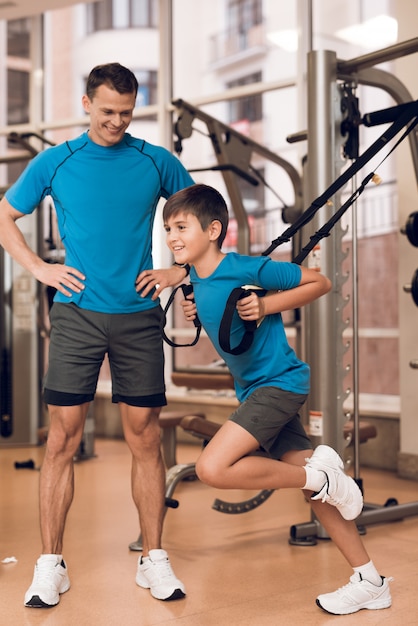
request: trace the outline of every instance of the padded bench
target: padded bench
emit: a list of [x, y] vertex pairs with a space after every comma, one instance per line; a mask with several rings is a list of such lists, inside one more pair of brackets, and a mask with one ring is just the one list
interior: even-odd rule
[[180, 425], [183, 419], [198, 419], [200, 424], [205, 422], [205, 415], [202, 413], [193, 413], [182, 411], [176, 411], [162, 410], [159, 417], [159, 423], [161, 430], [161, 442], [164, 461], [167, 469], [176, 465], [177, 465], [176, 452], [177, 442], [176, 431], [176, 427]]
[[[195, 436], [205, 440], [210, 440], [220, 428], [221, 424], [194, 416], [190, 415], [183, 418], [180, 422], [180, 426], [186, 431]], [[370, 423], [361, 421], [359, 425], [359, 442], [363, 443], [372, 438], [376, 437], [377, 433], [376, 427]], [[354, 438], [354, 425], [353, 421], [347, 421], [344, 425], [344, 438], [351, 444]]]

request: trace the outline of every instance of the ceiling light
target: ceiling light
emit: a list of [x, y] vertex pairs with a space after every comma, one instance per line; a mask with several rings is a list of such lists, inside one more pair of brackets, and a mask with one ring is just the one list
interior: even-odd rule
[[397, 42], [398, 30], [398, 25], [397, 20], [387, 15], [380, 15], [361, 23], [337, 31], [336, 35], [340, 38], [348, 42], [359, 46], [365, 48], [373, 49], [391, 45]]

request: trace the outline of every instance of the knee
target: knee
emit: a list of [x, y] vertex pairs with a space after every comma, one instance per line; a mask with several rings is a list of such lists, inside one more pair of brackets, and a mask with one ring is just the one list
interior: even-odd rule
[[219, 472], [216, 468], [213, 463], [209, 462], [204, 458], [200, 457], [196, 463], [196, 474], [200, 481], [209, 486], [217, 488], [221, 488], [219, 477]]
[[125, 428], [124, 432], [126, 441], [133, 455], [139, 459], [146, 457], [147, 458], [154, 457], [156, 458], [160, 456], [161, 438], [161, 431], [157, 421], [153, 420], [146, 423], [138, 424], [134, 427]]
[[46, 454], [49, 458], [58, 457], [68, 460], [73, 458], [77, 452], [82, 436], [82, 429], [79, 431], [71, 432], [61, 429], [50, 429], [46, 443]]

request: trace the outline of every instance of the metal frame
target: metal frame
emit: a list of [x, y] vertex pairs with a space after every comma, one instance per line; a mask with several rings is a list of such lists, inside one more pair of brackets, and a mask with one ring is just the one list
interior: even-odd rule
[[[414, 100], [405, 87], [395, 76], [370, 66], [417, 52], [418, 52], [418, 38], [409, 41], [348, 61], [338, 61], [334, 53], [327, 51], [314, 51], [308, 54], [308, 131], [307, 186], [309, 197], [314, 197], [332, 180], [336, 178], [340, 165], [338, 134], [336, 130], [341, 121], [340, 111], [335, 106], [337, 99], [337, 81], [353, 82], [380, 88], [388, 92], [398, 104]], [[322, 416], [323, 431], [318, 438], [313, 437], [314, 443], [326, 442], [342, 454], [346, 444], [343, 438], [343, 425], [346, 420], [343, 409], [344, 394], [343, 383], [345, 372], [342, 367], [336, 368], [335, 363], [342, 363], [342, 357], [345, 350], [343, 339], [344, 322], [340, 316], [344, 303], [341, 295], [344, 278], [336, 269], [340, 267], [344, 257], [341, 247], [342, 229], [337, 227], [321, 247], [321, 269], [326, 274], [334, 276], [334, 292], [313, 303], [304, 319], [304, 332], [306, 356], [312, 371], [312, 389], [308, 402], [308, 408], [319, 412]], [[418, 502], [399, 505], [395, 498], [389, 498], [385, 505], [365, 504], [362, 513], [356, 521], [358, 527], [362, 528], [369, 524], [398, 520], [408, 516], [418, 515]], [[316, 537], [327, 538], [326, 532], [313, 516], [310, 522], [291, 526], [289, 542], [300, 545], [315, 545]], [[357, 481], [362, 484], [358, 472], [358, 427], [359, 423], [358, 398], [354, 397], [354, 419], [355, 429], [354, 446]], [[416, 176], [418, 181], [418, 139], [416, 128], [409, 136], [411, 152]], [[311, 227], [315, 230], [328, 218], [332, 208], [328, 206], [323, 208]], [[357, 290], [356, 266], [353, 266], [353, 289]], [[333, 204], [339, 206], [339, 199], [335, 198]], [[321, 375], [325, 370], [327, 377]]]
[[191, 136], [193, 131], [192, 124], [195, 118], [203, 121], [206, 125], [218, 165], [207, 169], [217, 169], [221, 171], [238, 225], [238, 237], [237, 248], [240, 253], [245, 254], [250, 253], [248, 216], [243, 205], [242, 197], [237, 182], [237, 174], [254, 185], [260, 182], [249, 173], [249, 165], [254, 154], [261, 156], [284, 169], [292, 183], [295, 199], [293, 207], [285, 209], [288, 221], [291, 221], [293, 215], [299, 215], [303, 207], [302, 180], [296, 168], [289, 162], [248, 137], [242, 134], [206, 113], [196, 106], [181, 99], [172, 101], [178, 115], [174, 127], [177, 138], [181, 141]]

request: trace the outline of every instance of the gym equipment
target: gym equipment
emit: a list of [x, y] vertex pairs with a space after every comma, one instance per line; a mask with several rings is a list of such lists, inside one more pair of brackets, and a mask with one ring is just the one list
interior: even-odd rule
[[417, 268], [414, 273], [411, 283], [403, 286], [403, 290], [407, 293], [411, 293], [412, 297], [413, 300], [416, 306], [418, 306], [418, 268]]
[[[372, 66], [390, 58], [395, 58], [416, 52], [418, 48], [418, 39], [348, 61], [338, 61], [334, 53], [327, 51], [312, 51], [308, 56], [308, 163], [310, 192], [313, 196], [323, 180], [332, 175], [338, 164], [334, 158], [335, 142], [335, 133], [330, 136], [328, 130], [338, 122], [332, 100], [338, 87], [337, 79], [354, 84], [365, 84], [383, 89], [391, 95], [398, 105], [385, 112], [377, 112], [368, 116], [367, 125], [389, 123], [398, 115], [398, 120], [405, 112], [405, 107], [401, 106], [411, 100], [411, 96], [404, 86], [396, 77]], [[345, 282], [340, 270], [344, 257], [341, 250], [342, 233], [340, 229], [335, 232], [334, 240], [328, 238], [321, 250], [321, 267], [325, 274], [337, 272], [335, 288], [336, 294], [326, 302], [320, 302], [309, 311], [309, 315], [305, 346], [312, 372], [312, 388], [307, 407], [320, 411], [323, 418], [322, 440], [341, 452], [341, 435], [346, 414], [344, 407], [345, 394], [341, 388], [345, 373], [342, 368], [335, 372], [335, 363], [342, 363], [343, 355], [347, 348], [343, 338], [345, 323], [335, 312], [343, 310], [345, 302], [337, 295]], [[399, 506], [394, 498], [390, 498], [384, 505], [365, 504], [359, 520], [364, 528], [368, 523], [393, 521], [418, 514], [418, 501]], [[359, 470], [359, 434], [357, 426], [359, 421], [358, 351], [356, 347], [358, 332], [356, 307], [353, 307], [353, 420], [355, 425], [354, 436], [354, 477], [361, 488], [362, 482]], [[325, 538], [326, 534], [316, 519], [312, 518], [311, 522], [291, 526], [291, 540], [300, 545], [314, 545], [317, 537]], [[408, 135], [416, 176], [418, 181], [418, 150], [416, 128]], [[353, 265], [353, 299], [357, 297], [356, 269]], [[326, 380], [319, 373], [325, 369], [327, 373]], [[323, 351], [318, 350], [319, 341]], [[327, 333], [320, 333], [322, 327]], [[341, 344], [335, 340], [341, 337]]]
[[409, 215], [404, 227], [401, 228], [401, 233], [406, 235], [409, 241], [413, 246], [418, 247], [418, 211], [414, 211]]
[[[40, 356], [36, 301], [38, 289], [35, 280], [29, 272], [11, 260], [6, 252], [0, 247], [0, 447], [19, 444], [35, 444], [37, 439], [37, 430], [41, 413], [39, 363]], [[32, 216], [28, 216], [27, 220], [22, 220], [21, 230], [32, 244], [36, 233], [36, 224]]]
[[[413, 102], [410, 93], [396, 77], [372, 66], [418, 51], [418, 38], [348, 61], [338, 60], [334, 52], [321, 50], [308, 53], [308, 131], [299, 134], [298, 140], [308, 138], [308, 154], [305, 162], [306, 196], [315, 198], [331, 180], [337, 180], [342, 163], [339, 156], [338, 143], [345, 143], [338, 130], [348, 135], [349, 145], [342, 145], [347, 156], [355, 155], [359, 116], [357, 102], [350, 95], [350, 85], [362, 84], [383, 89], [395, 100], [398, 106], [365, 115], [360, 121], [366, 126], [392, 123], [393, 134], [383, 140], [390, 139], [405, 125], [409, 127], [401, 140], [408, 135], [416, 176], [418, 181], [417, 102]], [[312, 436], [314, 444], [324, 441], [333, 447], [342, 455], [345, 444], [343, 430], [347, 415], [343, 405], [347, 394], [343, 389], [343, 381], [346, 374], [345, 368], [334, 366], [343, 362], [343, 356], [348, 348], [343, 336], [347, 321], [340, 318], [345, 305], [341, 293], [346, 279], [340, 270], [345, 257], [341, 245], [343, 234], [340, 225], [321, 244], [318, 268], [326, 274], [334, 276], [334, 292], [311, 305], [304, 317], [304, 358], [310, 363], [312, 374], [312, 388], [307, 407], [310, 415], [318, 411], [322, 418], [321, 432]], [[181, 100], [173, 101], [178, 113], [178, 122], [174, 127], [181, 148], [181, 140], [192, 135], [192, 120], [196, 118], [206, 123], [219, 165], [234, 164], [245, 170], [249, 170], [251, 153], [255, 148], [254, 142], [223, 125], [195, 107]], [[366, 506], [362, 515], [362, 524], [393, 520], [417, 514], [417, 503], [400, 506], [394, 505], [396, 499], [390, 499], [391, 507]], [[313, 207], [313, 227], [319, 228], [318, 218], [326, 222], [333, 217], [333, 207], [340, 205], [339, 198], [340, 188], [334, 188], [332, 197], [317, 196], [324, 201], [319, 207]], [[248, 223], [240, 198], [238, 205], [238, 251], [248, 255]], [[360, 484], [358, 462], [359, 426], [358, 387], [354, 391], [353, 433], [355, 477]], [[321, 535], [317, 523], [314, 519], [310, 524], [292, 527], [292, 533], [298, 540]], [[300, 214], [300, 180], [295, 188], [297, 210], [290, 211], [292, 226], [308, 217]], [[231, 182], [238, 172], [221, 171], [235, 211], [235, 189], [230, 192]], [[357, 170], [355, 162], [340, 178], [344, 185]], [[339, 117], [334, 103], [343, 95], [343, 102]], [[369, 150], [362, 157], [373, 156]], [[271, 155], [260, 152], [267, 160]]]

